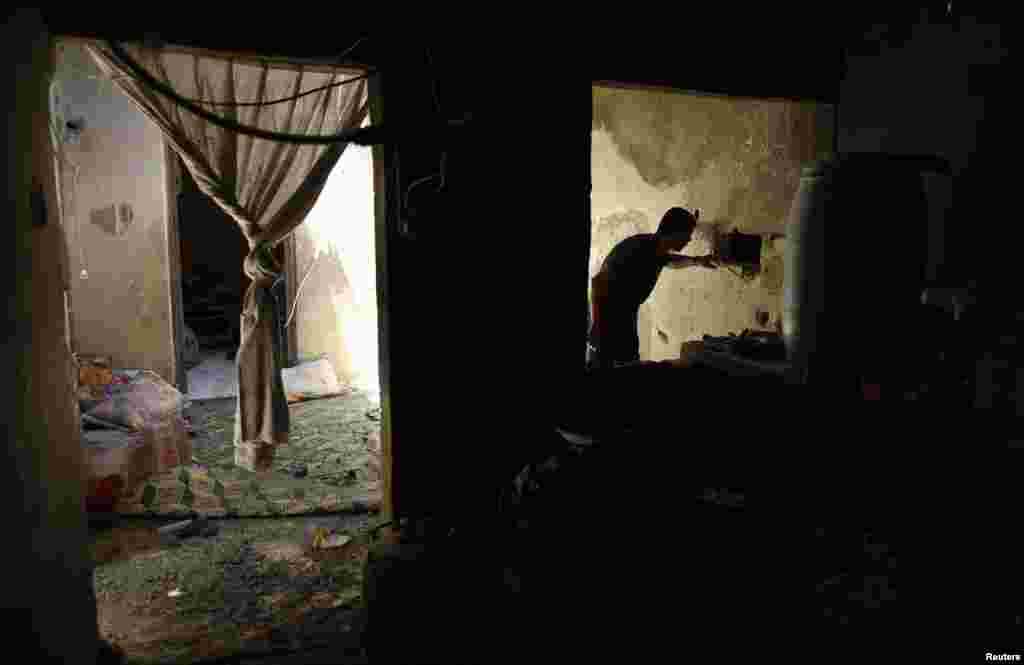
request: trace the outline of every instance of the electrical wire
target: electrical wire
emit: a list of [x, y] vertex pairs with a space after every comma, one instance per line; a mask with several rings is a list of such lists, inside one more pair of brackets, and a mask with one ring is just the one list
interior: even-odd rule
[[254, 102], [225, 102], [201, 100], [183, 98], [192, 103], [214, 106], [233, 107], [260, 107], [293, 101], [301, 98], [321, 91], [366, 79], [378, 72], [375, 69], [362, 74], [339, 82], [328, 84], [299, 93], [291, 96], [268, 101]]
[[442, 191], [445, 185], [445, 177], [444, 172], [446, 155], [442, 153], [440, 171], [439, 173], [432, 174], [419, 178], [413, 182], [407, 187], [403, 203], [405, 211], [408, 211], [409, 205], [409, 199], [412, 193], [412, 190], [420, 185], [435, 179], [441, 180], [436, 189], [437, 193]]
[[288, 328], [296, 311], [300, 298], [302, 290], [308, 278], [312, 272], [322, 254], [318, 254], [313, 260], [305, 275], [300, 282], [297, 288], [295, 297], [292, 306], [291, 311], [285, 323], [285, 328]]
[[427, 64], [431, 74], [431, 85], [436, 112], [440, 116], [442, 113], [439, 90], [439, 82], [435, 65], [431, 56], [430, 53], [429, 47], [424, 47]]
[[[296, 100], [314, 93], [366, 79], [378, 72], [375, 70], [371, 70], [360, 75], [347, 79], [308, 90], [291, 96], [273, 100], [252, 102], [240, 102], [236, 101], [226, 102], [203, 100], [184, 98], [191, 102], [213, 106], [236, 107], [267, 106]], [[343, 61], [349, 55], [363, 42], [370, 36], [364, 35], [354, 44], [337, 56], [334, 60]]]
[[369, 35], [363, 35], [350, 47], [334, 58], [339, 61], [344, 60], [348, 56], [354, 51], [365, 41], [371, 36]]
[[[447, 151], [442, 151], [439, 160], [439, 169], [436, 173], [419, 178], [411, 183], [406, 189], [403, 199], [403, 210], [407, 212], [409, 207], [409, 200], [413, 189], [427, 182], [434, 180], [440, 180], [435, 190], [438, 194], [445, 189], [446, 181]], [[430, 73], [431, 89], [437, 116], [443, 119], [443, 113], [440, 99], [438, 78], [435, 65], [431, 56], [429, 46], [424, 48], [426, 62]]]
[[334, 135], [305, 135], [277, 132], [244, 125], [221, 117], [204, 109], [181, 96], [172, 88], [156, 79], [130, 56], [119, 44], [113, 41], [106, 41], [107, 45], [117, 59], [136, 75], [140, 81], [194, 114], [221, 128], [238, 133], [268, 140], [305, 145], [328, 145], [344, 141], [366, 146], [379, 142], [380, 129], [372, 126], [344, 130]]

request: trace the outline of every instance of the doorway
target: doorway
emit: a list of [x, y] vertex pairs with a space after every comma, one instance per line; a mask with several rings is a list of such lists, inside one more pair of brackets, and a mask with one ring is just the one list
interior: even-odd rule
[[[356, 624], [362, 565], [381, 502], [381, 465], [373, 165], [370, 148], [349, 147], [303, 226], [273, 249], [288, 278], [274, 287], [287, 357], [282, 363], [289, 404], [290, 436], [265, 469], [241, 469], [234, 456], [240, 312], [250, 282], [241, 269], [249, 248], [236, 223], [202, 193], [187, 169], [167, 147], [161, 132], [78, 47], [68, 52], [69, 70], [62, 70], [70, 125], [62, 164], [75, 295], [76, 348], [107, 359], [91, 376], [112, 404], [133, 368], [151, 368], [164, 382], [188, 387], [175, 398], [174, 429], [176, 460], [155, 470], [140, 463], [165, 435], [118, 421], [116, 429], [99, 430], [84, 439], [90, 461], [90, 477], [90, 509], [93, 580], [101, 633], [134, 658], [172, 656], [185, 660], [249, 650], [268, 650], [284, 639], [296, 648], [336, 642]], [[187, 382], [180, 379], [175, 357], [187, 371]], [[161, 383], [162, 395], [175, 392]]]
[[180, 260], [181, 325], [176, 336], [176, 346], [187, 374], [188, 398], [197, 400], [229, 398], [238, 395], [237, 369], [234, 362], [240, 341], [241, 302], [251, 281], [241, 268], [248, 251], [248, 244], [234, 220], [202, 192], [177, 155], [171, 155], [179, 184], [176, 200], [178, 248]]
[[[696, 256], [716, 254], [721, 260], [716, 270], [696, 268], [665, 270], [637, 316], [640, 360], [658, 361], [678, 358], [687, 344], [698, 343], [706, 336], [739, 335], [746, 330], [774, 332], [781, 326], [786, 220], [799, 183], [802, 167], [829, 154], [834, 142], [834, 107], [825, 103], [720, 96], [615, 85], [593, 86], [590, 278], [594, 277], [613, 248], [625, 239], [655, 232], [664, 213], [675, 206], [700, 213], [694, 235], [681, 254]], [[760, 240], [758, 271], [741, 270], [720, 254], [721, 240], [734, 231]]]

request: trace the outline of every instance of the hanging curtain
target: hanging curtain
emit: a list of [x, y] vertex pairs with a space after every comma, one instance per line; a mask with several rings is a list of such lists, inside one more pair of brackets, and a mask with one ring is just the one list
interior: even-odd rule
[[[277, 322], [279, 306], [270, 291], [282, 272], [270, 250], [300, 225], [316, 201], [330, 172], [348, 144], [298, 144], [257, 138], [220, 127], [198, 116], [149, 86], [105, 44], [97, 43], [87, 47], [96, 62], [160, 129], [188, 168], [199, 187], [236, 221], [251, 248], [242, 268], [252, 281], [242, 304], [240, 347], [237, 356], [239, 387], [234, 445], [254, 444], [274, 446], [287, 443], [289, 427], [288, 409], [281, 374], [281, 343]], [[284, 102], [270, 103], [353, 77], [351, 73], [270, 64], [202, 51], [124, 45], [124, 51], [150, 75], [188, 100], [208, 102], [199, 106], [223, 118], [250, 127], [296, 135], [328, 135], [359, 127], [368, 113], [366, 79], [331, 87]]]

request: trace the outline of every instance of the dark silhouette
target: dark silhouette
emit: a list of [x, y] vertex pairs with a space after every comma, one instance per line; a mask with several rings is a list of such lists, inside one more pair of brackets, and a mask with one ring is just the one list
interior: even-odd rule
[[665, 213], [655, 234], [638, 234], [625, 239], [616, 245], [605, 259], [598, 273], [592, 280], [592, 320], [589, 337], [588, 367], [609, 367], [639, 361], [639, 338], [637, 332], [639, 307], [652, 293], [663, 268], [677, 269], [697, 266], [715, 268], [714, 256], [692, 257], [676, 254], [690, 242], [699, 217], [699, 211], [692, 213], [683, 208], [673, 207]]

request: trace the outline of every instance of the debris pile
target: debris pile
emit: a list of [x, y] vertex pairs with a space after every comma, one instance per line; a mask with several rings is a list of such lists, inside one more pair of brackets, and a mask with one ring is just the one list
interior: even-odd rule
[[132, 369], [112, 369], [110, 358], [98, 356], [77, 356], [78, 384], [77, 391], [82, 421], [82, 444], [85, 450], [89, 481], [87, 504], [91, 512], [112, 512], [120, 495], [132, 491], [148, 478], [191, 461], [191, 445], [183, 412], [185, 404], [183, 395], [153, 371]]
[[301, 363], [296, 366], [282, 369], [282, 378], [288, 403], [294, 403], [309, 400], [340, 395], [345, 392], [338, 380], [330, 361], [325, 358]]

